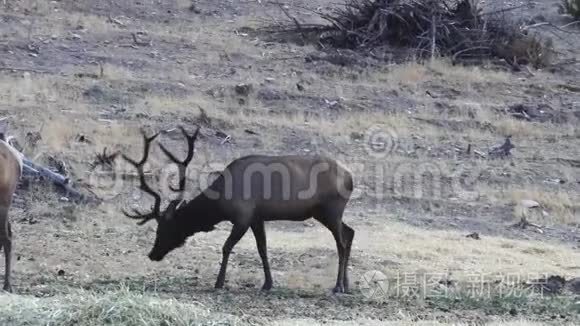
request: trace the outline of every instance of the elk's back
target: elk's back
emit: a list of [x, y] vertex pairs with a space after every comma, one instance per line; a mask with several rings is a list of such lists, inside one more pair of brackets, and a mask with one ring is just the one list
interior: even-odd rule
[[339, 201], [345, 203], [349, 198], [353, 188], [351, 172], [334, 160], [323, 156], [303, 156], [297, 155], [275, 156], [253, 155], [237, 159], [225, 168], [220, 177], [211, 187], [214, 193], [219, 193], [220, 199], [229, 204], [225, 206], [247, 207], [251, 205], [260, 212], [273, 218], [284, 216], [291, 219], [297, 219], [309, 214], [323, 203]]

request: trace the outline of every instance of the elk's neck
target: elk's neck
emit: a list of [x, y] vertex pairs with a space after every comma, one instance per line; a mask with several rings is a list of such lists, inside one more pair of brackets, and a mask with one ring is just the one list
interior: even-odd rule
[[222, 213], [215, 200], [209, 198], [204, 194], [202, 193], [186, 204], [180, 217], [189, 230], [196, 232], [207, 232], [212, 230], [213, 226], [223, 221]]

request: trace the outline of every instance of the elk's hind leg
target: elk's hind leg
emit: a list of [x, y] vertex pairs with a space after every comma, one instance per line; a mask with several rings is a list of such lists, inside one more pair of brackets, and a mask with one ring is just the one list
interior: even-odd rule
[[263, 221], [259, 221], [254, 223], [251, 227], [255, 238], [259, 254], [262, 261], [265, 277], [265, 281], [263, 285], [262, 290], [270, 290], [273, 283], [269, 264], [267, 256], [267, 246], [265, 230], [264, 223]]
[[12, 237], [11, 226], [9, 221], [6, 216], [4, 216], [3, 222], [0, 228], [0, 249], [4, 249], [5, 263], [5, 270], [3, 290], [8, 292], [12, 292], [11, 281], [11, 273], [12, 265], [11, 267], [12, 257]]
[[3, 240], [3, 246], [5, 258], [5, 276], [3, 290], [9, 292], [13, 292], [12, 289], [10, 279], [11, 279], [11, 275], [12, 247], [12, 243], [11, 239], [5, 239], [7, 240]]
[[[0, 240], [0, 250], [1, 252], [4, 248], [4, 242], [1, 238]], [[5, 263], [5, 265], [5, 287], [6, 285], [6, 277], [7, 267]], [[7, 291], [10, 292], [10, 291], [11, 290]]]
[[350, 257], [350, 253], [355, 231], [347, 225], [343, 223], [342, 222], [343, 237], [346, 246], [344, 268], [344, 275], [343, 282], [345, 294], [346, 293], [350, 292], [349, 291], [348, 268], [348, 262]]
[[342, 216], [345, 204], [338, 202], [332, 202], [327, 204], [315, 218], [330, 230], [336, 242], [339, 262], [337, 279], [335, 288], [333, 290], [334, 293], [344, 293], [345, 289], [344, 278], [345, 280], [346, 258], [347, 247], [344, 237], [342, 218]]

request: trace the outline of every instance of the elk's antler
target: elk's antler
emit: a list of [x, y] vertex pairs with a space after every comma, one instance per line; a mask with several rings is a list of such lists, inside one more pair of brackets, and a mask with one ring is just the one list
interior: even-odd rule
[[128, 214], [124, 209], [123, 212], [129, 218], [142, 220], [137, 224], [141, 225], [152, 219], [159, 219], [161, 216], [160, 206], [161, 207], [161, 196], [153, 190], [146, 182], [143, 168], [148, 158], [151, 142], [160, 134], [157, 133], [149, 138], [143, 130], [141, 131], [144, 141], [144, 153], [142, 159], [138, 162], [123, 154], [122, 157], [137, 169], [140, 181], [140, 189], [154, 197], [155, 201], [152, 212], [144, 214], [133, 208], [134, 215]]
[[179, 187], [175, 188], [170, 186], [170, 189], [175, 192], [181, 192], [181, 194], [177, 201], [181, 201], [185, 189], [186, 175], [186, 170], [193, 157], [194, 153], [195, 146], [195, 142], [199, 134], [200, 127], [197, 128], [193, 135], [190, 136], [183, 127], [179, 127], [182, 133], [187, 140], [188, 148], [188, 152], [186, 157], [182, 162], [178, 159], [166, 148], [161, 144], [159, 145], [161, 149], [169, 158], [173, 162], [178, 165], [179, 173]]

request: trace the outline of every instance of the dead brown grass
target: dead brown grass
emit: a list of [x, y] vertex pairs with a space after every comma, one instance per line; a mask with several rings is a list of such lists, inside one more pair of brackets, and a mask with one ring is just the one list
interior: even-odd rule
[[[9, 294], [0, 294], [0, 322], [17, 326], [56, 325], [69, 324], [82, 325], [113, 324], [121, 326], [140, 325], [151, 326], [169, 324], [178, 326], [219, 324], [230, 325], [255, 325], [256, 321], [262, 324], [281, 326], [333, 325], [342, 326], [359, 325], [363, 326], [386, 325], [462, 326], [469, 324], [463, 323], [441, 322], [436, 320], [422, 319], [417, 320], [417, 316], [408, 316], [401, 312], [389, 321], [358, 317], [350, 321], [328, 320], [321, 321], [308, 318], [298, 318], [286, 319], [253, 317], [253, 321], [247, 321], [233, 314], [227, 314], [215, 312], [198, 302], [185, 302], [161, 297], [155, 294], [141, 293], [122, 288], [104, 293], [74, 290], [69, 293], [43, 298]], [[490, 326], [534, 326], [543, 324], [521, 318], [513, 320], [499, 320], [486, 324]]]
[[[333, 321], [331, 325], [342, 326], [376, 326], [380, 325], [389, 326], [409, 326], [413, 325], [422, 326], [466, 326], [470, 323], [462, 323], [444, 322], [433, 320], [418, 320], [414, 318], [403, 316], [399, 316], [401, 320], [383, 321], [368, 319], [358, 319], [354, 321]], [[328, 322], [322, 322], [312, 319], [305, 318], [303, 319], [278, 320], [273, 322], [272, 325], [279, 326], [293, 326], [326, 325]], [[491, 322], [484, 325], [488, 326], [538, 326], [543, 325], [543, 323], [524, 319], [519, 319], [510, 321], [508, 320]]]
[[[31, 157], [44, 153], [66, 159], [76, 176], [91, 184], [85, 173], [96, 152], [118, 149], [135, 158], [142, 153], [139, 127], [146, 124], [158, 129], [198, 115], [201, 106], [224, 132], [243, 136], [245, 127], [260, 132], [261, 145], [251, 149], [243, 142], [227, 147], [201, 148], [193, 164], [196, 169], [215, 151], [215, 162], [222, 164], [249, 151], [261, 152], [301, 150], [285, 145], [288, 129], [305, 138], [323, 136], [350, 150], [345, 144], [353, 133], [364, 133], [375, 125], [395, 133], [405, 147], [438, 145], [443, 151], [455, 144], [471, 142], [480, 149], [501, 137], [492, 132], [469, 128], [457, 131], [418, 122], [413, 117], [466, 120], [471, 119], [495, 126], [500, 134], [519, 136], [516, 167], [504, 169], [511, 174], [530, 167], [518, 158], [529, 154], [531, 141], [576, 130], [571, 126], [540, 125], [508, 119], [494, 110], [527, 95], [521, 91], [530, 84], [542, 84], [542, 92], [550, 92], [556, 77], [539, 74], [526, 80], [492, 69], [461, 67], [440, 59], [425, 65], [414, 63], [367, 69], [320, 64], [320, 71], [302, 63], [304, 56], [314, 48], [262, 43], [250, 37], [235, 34], [233, 28], [257, 25], [246, 17], [236, 17], [233, 24], [200, 15], [164, 24], [121, 15], [112, 17], [125, 25], [125, 29], [105, 17], [84, 13], [51, 10], [61, 2], [23, 0], [18, 3], [37, 11], [32, 18], [14, 14], [23, 21], [2, 31], [8, 41], [43, 40], [55, 35], [54, 45], [76, 32], [85, 40], [128, 39], [133, 30], [143, 30], [154, 38], [153, 46], [135, 49], [108, 47], [91, 48], [92, 54], [115, 57], [117, 63], [132, 59], [125, 51], [133, 51], [145, 61], [158, 54], [143, 71], [111, 63], [104, 64], [102, 79], [71, 77], [78, 72], [100, 73], [97, 65], [63, 67], [65, 75], [14, 73], [0, 75], [0, 107], [13, 117], [20, 141], [27, 131], [40, 131], [43, 137], [39, 147], [26, 153]], [[177, 251], [160, 264], [150, 263], [145, 256], [153, 241], [154, 225], [138, 228], [119, 213], [125, 198], [140, 199], [137, 185], [128, 181], [116, 186], [110, 175], [103, 175], [94, 191], [109, 201], [96, 209], [57, 203], [46, 204], [45, 188], [32, 188], [34, 201], [19, 210], [16, 221], [30, 217], [41, 221], [37, 224], [15, 223], [20, 259], [16, 266], [17, 284], [27, 289], [43, 283], [33, 277], [53, 274], [62, 267], [75, 282], [88, 283], [98, 280], [185, 275], [198, 268], [203, 283], [213, 283], [228, 227], [221, 225], [215, 233], [197, 235], [183, 250]], [[354, 223], [357, 235], [353, 251], [351, 283], [368, 270], [379, 270], [390, 276], [425, 271], [463, 281], [474, 274], [521, 275], [546, 273], [577, 277], [579, 253], [565, 244], [550, 244], [483, 235], [479, 241], [466, 238], [464, 233], [456, 231], [435, 231], [392, 222], [391, 215], [409, 212], [369, 213]], [[66, 324], [84, 317], [91, 325], [113, 320], [120, 325], [159, 324], [169, 321], [178, 326], [214, 322], [220, 317], [194, 303], [151, 297], [147, 294], [118, 291], [110, 293], [76, 292], [68, 288], [51, 299], [0, 295], [0, 324]], [[335, 282], [337, 260], [334, 240], [328, 231], [319, 226], [290, 231], [278, 228], [267, 231], [275, 280], [283, 287], [321, 291]], [[550, 216], [532, 216], [542, 223], [567, 223], [578, 221], [577, 194], [565, 191], [552, 193], [540, 185], [536, 187], [512, 185], [507, 191], [488, 184], [489, 189], [458, 195], [461, 204], [487, 199], [492, 207], [512, 204], [527, 198], [538, 201]], [[100, 121], [98, 113], [109, 105], [88, 103], [82, 92], [101, 83], [127, 93], [135, 102], [122, 104], [129, 114], [144, 113], [150, 117]], [[214, 87], [231, 88], [240, 81], [290, 94], [295, 98], [269, 108], [252, 95], [242, 107], [230, 93], [223, 98], [209, 96], [205, 91]], [[262, 276], [253, 238], [249, 233], [236, 248], [242, 254], [233, 259], [228, 278], [236, 286], [248, 281], [259, 284]], [[402, 163], [412, 168], [433, 159], [452, 170], [458, 159], [444, 156], [433, 158], [433, 152], [413, 155], [412, 150], [387, 157], [388, 163]], [[337, 100], [341, 106], [335, 119], [307, 116], [304, 98]], [[188, 89], [186, 95], [129, 93], [129, 87], [157, 81]], [[277, 325], [323, 324], [311, 319], [273, 320], [268, 321]], [[296, 263], [303, 253], [313, 253], [315, 264]], [[411, 324], [415, 316], [396, 316], [393, 324]], [[350, 324], [389, 324], [361, 317]], [[482, 159], [477, 161], [481, 170], [499, 165]], [[288, 115], [269, 115], [269, 110], [291, 110]], [[186, 10], [191, 1], [178, 0], [178, 10]], [[307, 80], [305, 91], [296, 90], [296, 82]], [[238, 258], [255, 259], [255, 265], [241, 264]], [[91, 144], [76, 142], [79, 134], [87, 136]], [[191, 50], [178, 49], [170, 43], [194, 46]], [[440, 112], [438, 105], [458, 107], [454, 110]], [[233, 78], [223, 72], [233, 66], [237, 71]], [[528, 325], [523, 319], [505, 325]], [[380, 112], [381, 104], [397, 113]], [[366, 214], [368, 207], [353, 206]], [[154, 167], [164, 163], [154, 157]], [[570, 157], [575, 156], [571, 144], [568, 148]], [[426, 94], [427, 89], [439, 97], [434, 98]], [[238, 320], [228, 315], [223, 322]], [[355, 216], [347, 215], [345, 219], [348, 224]], [[539, 149], [551, 149], [540, 142]], [[139, 203], [145, 211], [148, 201]], [[330, 110], [321, 106], [313, 111]]]
[[[518, 221], [523, 217], [528, 218], [530, 222], [537, 223], [544, 225], [571, 224], [576, 224], [580, 223], [580, 208], [577, 203], [579, 202], [577, 193], [570, 190], [552, 190], [544, 189], [536, 185], [531, 184], [518, 186], [514, 185], [510, 185], [505, 187], [491, 187], [486, 184], [478, 184], [476, 191], [480, 196], [480, 200], [485, 200], [497, 205], [513, 206], [513, 212], [514, 222]], [[529, 200], [537, 202], [541, 207], [529, 209], [521, 205], [523, 200]]]
[[[467, 238], [463, 233], [452, 231], [427, 231], [396, 222], [384, 224], [373, 223], [364, 228], [363, 236], [358, 237], [353, 247], [353, 255], [364, 261], [363, 265], [353, 265], [353, 280], [370, 270], [379, 270], [389, 277], [401, 276], [405, 273], [416, 273], [424, 271], [443, 278], [449, 276], [458, 281], [464, 281], [475, 275], [504, 277], [511, 276], [527, 277], [548, 274], [574, 276], [577, 266], [575, 262], [580, 261], [580, 254], [569, 247], [562, 245], [541, 244], [523, 240], [509, 240], [499, 237], [485, 236], [479, 241]], [[297, 252], [304, 252], [312, 249], [314, 244], [318, 248], [324, 248], [331, 252], [335, 250], [332, 237], [328, 231], [320, 227], [306, 229], [301, 235], [274, 230], [268, 230], [269, 249]], [[302, 271], [288, 272], [286, 283], [299, 287], [311, 286], [320, 287], [332, 283], [337, 262], [334, 254], [318, 258], [319, 265], [324, 267], [313, 269], [308, 273], [308, 282], [304, 282]], [[207, 235], [197, 236], [197, 241], [217, 248], [221, 245], [221, 241], [228, 233], [220, 230], [221, 236]], [[255, 243], [251, 237], [244, 237], [238, 246], [250, 251], [255, 250]], [[388, 266], [383, 265], [385, 261], [389, 261]], [[527, 266], [524, 271], [520, 266]]]
[[511, 135], [515, 137], [540, 137], [546, 133], [550, 129], [544, 125], [518, 120], [511, 118], [507, 117], [503, 117], [503, 119], [498, 119], [494, 124], [497, 128], [499, 133], [506, 136]]
[[[510, 195], [511, 200], [514, 205], [514, 215], [517, 217], [532, 215], [530, 219], [532, 221], [536, 220], [542, 223], [554, 224], [555, 223], [576, 224], [580, 223], [580, 208], [578, 205], [579, 199], [577, 193], [572, 193], [563, 191], [551, 192], [540, 189], [532, 189], [512, 190]], [[532, 200], [538, 202], [541, 207], [532, 211], [521, 206], [521, 200]]]

